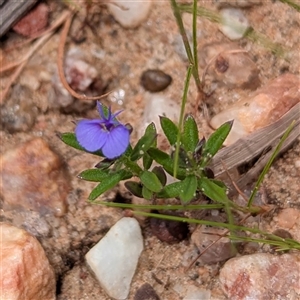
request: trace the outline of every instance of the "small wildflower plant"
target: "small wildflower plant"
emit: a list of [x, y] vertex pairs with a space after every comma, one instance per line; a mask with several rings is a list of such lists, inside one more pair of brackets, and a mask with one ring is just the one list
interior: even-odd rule
[[[209, 166], [212, 159], [222, 146], [232, 127], [232, 122], [225, 123], [219, 128], [206, 140], [199, 136], [197, 125], [192, 115], [184, 116], [184, 112], [189, 84], [192, 74], [200, 94], [202, 87], [198, 72], [196, 19], [199, 12], [197, 5], [197, 0], [189, 8], [193, 15], [193, 49], [190, 47], [181, 17], [181, 11], [185, 10], [184, 5], [178, 5], [176, 0], [169, 0], [187, 53], [189, 63], [183, 93], [180, 116], [178, 125], [165, 116], [160, 116], [160, 124], [164, 134], [170, 145], [170, 152], [161, 151], [157, 142], [157, 131], [154, 123], [149, 124], [141, 138], [133, 146], [130, 141], [131, 126], [123, 124], [116, 119], [121, 111], [114, 113], [101, 103], [96, 103], [100, 118], [91, 120], [82, 120], [76, 123], [75, 133], [63, 133], [58, 135], [64, 143], [76, 149], [96, 155], [98, 161], [94, 168], [83, 171], [77, 176], [81, 179], [98, 183], [89, 195], [89, 200], [94, 203], [114, 207], [135, 209], [131, 213], [138, 215], [219, 227], [228, 229], [227, 237], [232, 240], [247, 241], [274, 245], [278, 251], [293, 249], [300, 249], [300, 243], [292, 239], [279, 237], [262, 231], [256, 228], [244, 227], [233, 216], [234, 211], [239, 211], [248, 215], [263, 213], [265, 208], [251, 205], [256, 193], [264, 177], [294, 125], [291, 124], [281, 139], [272, 156], [262, 172], [245, 207], [240, 206], [227, 197], [227, 186], [221, 181], [215, 179], [212, 171]], [[199, 210], [222, 209], [227, 213], [227, 223], [145, 212], [144, 209], [159, 211], [170, 210]], [[97, 201], [96, 200], [100, 195], [115, 187], [121, 181], [125, 181], [125, 187], [134, 195], [148, 200], [150, 205], [138, 205]], [[180, 199], [181, 205], [156, 204], [156, 199], [175, 199]], [[209, 198], [211, 202], [202, 204], [192, 204], [193, 200], [201, 199], [201, 197]], [[167, 174], [174, 178], [171, 182], [167, 183]], [[247, 235], [238, 235], [238, 231], [245, 231]]]
[[[221, 182], [212, 178], [212, 172], [208, 167], [209, 162], [221, 147], [231, 128], [232, 122], [226, 123], [213, 133], [207, 141], [203, 138], [199, 138], [198, 128], [192, 115], [187, 115], [185, 119], [179, 147], [179, 162], [176, 174], [176, 181], [167, 185], [166, 174], [174, 176], [174, 151], [167, 153], [157, 149], [157, 132], [154, 123], [149, 124], [144, 134], [134, 147], [129, 142], [130, 131], [127, 127], [119, 122], [116, 117], [120, 112], [112, 114], [111, 109], [106, 107], [102, 104], [96, 103], [101, 118], [90, 120], [82, 120], [77, 123], [75, 133], [65, 133], [60, 136], [65, 143], [77, 149], [94, 154], [103, 158], [96, 166], [96, 168], [83, 171], [79, 176], [83, 180], [99, 182], [88, 198], [93, 201], [103, 193], [117, 185], [122, 180], [127, 180], [125, 187], [136, 196], [151, 200], [158, 198], [178, 198], [187, 205], [200, 192], [212, 199], [219, 201], [220, 197], [225, 201], [229, 200], [226, 195], [226, 186]], [[167, 117], [161, 115], [160, 123], [164, 133], [170, 144], [170, 149], [175, 148], [179, 130], [177, 125]], [[128, 180], [134, 177], [139, 178], [140, 182]], [[151, 169], [154, 160], [157, 166]]]

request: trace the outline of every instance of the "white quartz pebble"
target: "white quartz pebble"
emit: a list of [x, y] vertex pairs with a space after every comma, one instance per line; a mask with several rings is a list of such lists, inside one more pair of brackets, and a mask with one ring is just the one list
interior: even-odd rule
[[96, 276], [102, 287], [111, 298], [118, 299], [126, 299], [129, 293], [131, 281], [136, 269], [139, 257], [143, 249], [143, 240], [140, 227], [137, 219], [125, 217], [118, 221], [109, 231], [85, 256], [88, 264]]
[[138, 137], [144, 136], [143, 135], [147, 126], [152, 122], [155, 124], [158, 133], [163, 133], [160, 125], [160, 120], [159, 116], [165, 116], [172, 120], [173, 122], [177, 123], [179, 119], [180, 107], [177, 103], [170, 99], [164, 96], [155, 93], [150, 95], [145, 99], [147, 103], [144, 110], [142, 123], [138, 130]]
[[221, 22], [219, 26], [219, 28], [225, 36], [232, 40], [236, 40], [242, 38], [246, 32], [249, 27], [249, 22], [240, 9], [232, 8], [225, 8], [220, 11], [221, 17]]
[[126, 28], [134, 28], [138, 26], [144, 22], [148, 16], [150, 11], [152, 2], [149, 0], [142, 1], [138, 0], [125, 1], [123, 0], [115, 0], [107, 4], [108, 9], [116, 21]]

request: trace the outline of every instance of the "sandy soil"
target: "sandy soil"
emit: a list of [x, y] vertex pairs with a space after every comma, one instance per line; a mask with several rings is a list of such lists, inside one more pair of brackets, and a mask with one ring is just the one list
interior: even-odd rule
[[[96, 110], [63, 114], [49, 102], [53, 94], [52, 76], [56, 73], [56, 61], [59, 33], [56, 33], [32, 58], [16, 83], [29, 86], [26, 99], [30, 108], [37, 108], [34, 125], [30, 131], [24, 132], [8, 133], [5, 129], [1, 131], [1, 154], [34, 137], [43, 137], [65, 162], [72, 179], [72, 191], [69, 196], [69, 212], [63, 217], [46, 216], [41, 219], [36, 213], [15, 211], [5, 212], [2, 219], [26, 228], [37, 236], [45, 249], [58, 278], [58, 300], [78, 300], [108, 299], [85, 265], [84, 255], [109, 229], [122, 215], [122, 210], [91, 206], [85, 201], [94, 184], [81, 181], [75, 176], [80, 172], [97, 164], [97, 159], [69, 148], [56, 137], [56, 132], [68, 132], [74, 129], [72, 121], [84, 117], [96, 116]], [[69, 37], [67, 48], [77, 47], [81, 49], [87, 62], [95, 66], [103, 80], [110, 83], [108, 89], [123, 89], [125, 93], [124, 102], [120, 105], [106, 99], [103, 103], [110, 104], [114, 110], [125, 109], [120, 118], [124, 123], [129, 122], [135, 129], [141, 125], [142, 116], [148, 94], [140, 85], [140, 75], [147, 69], [159, 68], [174, 78], [172, 84], [161, 94], [180, 103], [187, 64], [175, 50], [176, 40], [180, 36], [168, 1], [155, 1], [149, 19], [136, 29], [125, 30], [112, 18], [104, 8], [98, 8], [93, 11], [95, 17], [90, 21], [95, 31], [96, 35], [86, 26], [85, 31], [85, 42], [77, 44]], [[218, 282], [218, 271], [220, 266], [195, 266], [185, 273], [185, 268], [190, 260], [195, 254], [195, 248], [188, 240], [174, 245], [169, 245], [158, 240], [149, 230], [146, 223], [142, 223], [145, 245], [136, 274], [133, 279], [129, 298], [133, 299], [136, 289], [147, 281], [153, 286], [162, 299], [181, 299], [184, 295], [183, 287], [195, 286], [211, 291], [211, 299], [225, 299]], [[262, 5], [244, 9], [244, 13], [256, 31], [264, 34], [271, 40], [284, 46], [289, 54], [289, 60], [277, 57], [264, 47], [247, 39], [238, 40], [237, 44], [248, 51], [259, 69], [262, 85], [287, 70], [292, 73], [299, 74], [300, 61], [299, 56], [300, 43], [299, 34], [299, 15], [295, 10], [277, 1], [263, 1]], [[300, 146], [299, 139], [293, 147], [275, 163], [267, 177], [265, 185], [269, 201], [280, 207], [294, 207], [300, 209], [299, 201], [300, 189], [299, 162]], [[211, 116], [249, 93], [249, 90], [233, 89], [229, 90], [223, 87], [216, 90], [208, 100]], [[198, 18], [199, 35], [199, 50], [205, 43], [228, 40], [218, 29], [217, 25], [203, 18]], [[188, 96], [187, 112], [195, 113], [201, 132], [205, 135], [211, 132], [200, 113], [196, 111], [196, 87], [192, 81]], [[11, 32], [2, 44], [1, 56], [10, 61], [21, 57], [28, 48], [14, 49], [7, 54], [4, 49], [21, 39]], [[70, 36], [75, 36], [85, 16], [83, 8], [73, 23]], [[57, 18], [63, 9], [59, 3], [49, 3], [52, 10], [51, 20]], [[215, 1], [199, 1], [199, 5], [216, 10]], [[118, 187], [101, 198], [112, 200], [119, 191]], [[183, 14], [184, 23], [191, 31], [191, 15]], [[38, 81], [39, 87], [35, 90], [29, 82], [30, 78]], [[262, 219], [262, 227], [272, 231], [272, 223], [266, 225]], [[37, 233], [33, 228], [42, 226], [45, 230]], [[4, 105], [14, 105], [15, 101], [8, 99]], [[4, 87], [9, 77], [3, 77], [1, 84]], [[132, 138], [136, 140], [136, 129]]]

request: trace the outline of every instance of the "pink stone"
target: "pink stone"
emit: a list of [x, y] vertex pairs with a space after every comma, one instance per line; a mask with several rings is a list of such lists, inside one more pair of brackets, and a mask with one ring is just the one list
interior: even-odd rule
[[298, 76], [286, 73], [275, 79], [265, 86], [256, 91], [255, 94], [248, 98], [242, 100], [236, 103], [228, 109], [221, 112], [212, 118], [211, 125], [213, 128], [217, 128], [227, 121], [234, 120], [234, 123], [231, 131], [225, 142], [226, 145], [230, 145], [239, 139], [261, 128], [268, 126], [278, 120], [300, 101], [300, 80]]
[[255, 299], [299, 299], [300, 295], [300, 257], [299, 253], [278, 255], [274, 255], [266, 253], [258, 253], [251, 255], [247, 255], [237, 258], [233, 258], [226, 262], [222, 269], [221, 268], [219, 279], [223, 290], [227, 297], [232, 300]]
[[49, 7], [45, 4], [41, 3], [33, 9], [26, 15], [17, 23], [13, 26], [14, 31], [22, 35], [27, 37], [31, 37], [42, 31], [47, 25], [48, 23]]
[[18, 228], [8, 224], [1, 224], [0, 227], [1, 236], [0, 243], [0, 283], [1, 299], [18, 300], [41, 299], [50, 300], [55, 299], [56, 284], [55, 277], [52, 267], [51, 267], [42, 247], [36, 239], [24, 230]]
[[285, 229], [292, 229], [295, 224], [300, 217], [300, 213], [299, 209], [291, 208], [285, 208], [278, 214], [277, 218], [278, 222], [278, 226]]
[[31, 209], [40, 212], [42, 215], [50, 212], [54, 213], [58, 216], [62, 216], [67, 211], [67, 196], [70, 189], [70, 184], [68, 179], [68, 175], [59, 156], [52, 151], [44, 140], [40, 138], [36, 138], [23, 144], [18, 147], [7, 152], [0, 157], [0, 176], [2, 180], [0, 182], [0, 192], [4, 200], [4, 209], [10, 209], [20, 207], [24, 209]]

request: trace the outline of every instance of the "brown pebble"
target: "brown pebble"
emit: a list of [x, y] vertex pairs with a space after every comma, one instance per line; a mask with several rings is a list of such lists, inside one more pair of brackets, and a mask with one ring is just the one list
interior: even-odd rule
[[153, 288], [149, 283], [145, 283], [137, 290], [135, 296], [134, 295], [134, 300], [158, 300], [160, 299], [156, 292]]
[[173, 221], [155, 218], [150, 218], [150, 227], [152, 231], [152, 234], [156, 236], [160, 241], [166, 242], [170, 244], [178, 243], [183, 240], [187, 237], [189, 232], [187, 223], [185, 223], [177, 221]]
[[14, 149], [8, 151], [0, 157], [0, 176], [2, 180], [0, 182], [0, 194], [3, 198], [3, 202], [7, 210], [18, 207], [27, 210], [31, 209], [38, 212], [42, 215], [53, 212], [56, 216], [61, 216], [65, 214], [67, 210], [67, 198], [70, 188], [70, 182], [68, 174], [59, 156], [50, 149], [48, 144], [42, 138], [35, 138], [18, 146]]
[[202, 47], [199, 54], [199, 66], [205, 70], [205, 82], [212, 82], [217, 83], [218, 86], [225, 86], [228, 88], [234, 88], [238, 87], [244, 89], [256, 90], [260, 86], [259, 71], [255, 63], [248, 54], [235, 43], [223, 43], [217, 42], [207, 44]]
[[160, 70], [156, 69], [155, 69], [144, 71], [141, 77], [141, 85], [147, 90], [151, 92], [157, 92], [161, 91], [165, 89], [170, 85], [172, 81], [172, 77], [169, 75]]
[[48, 21], [49, 9], [47, 5], [42, 3], [41, 3], [26, 15], [18, 22], [13, 26], [13, 30], [19, 34], [20, 34], [24, 36], [29, 37], [33, 36], [42, 31], [47, 25]]
[[21, 132], [28, 132], [33, 126], [35, 122], [38, 112], [37, 108], [33, 102], [34, 92], [27, 87], [16, 83], [12, 90], [11, 96], [6, 103], [6, 105], [1, 108], [0, 115], [0, 123], [2, 128], [6, 130], [10, 133]]

